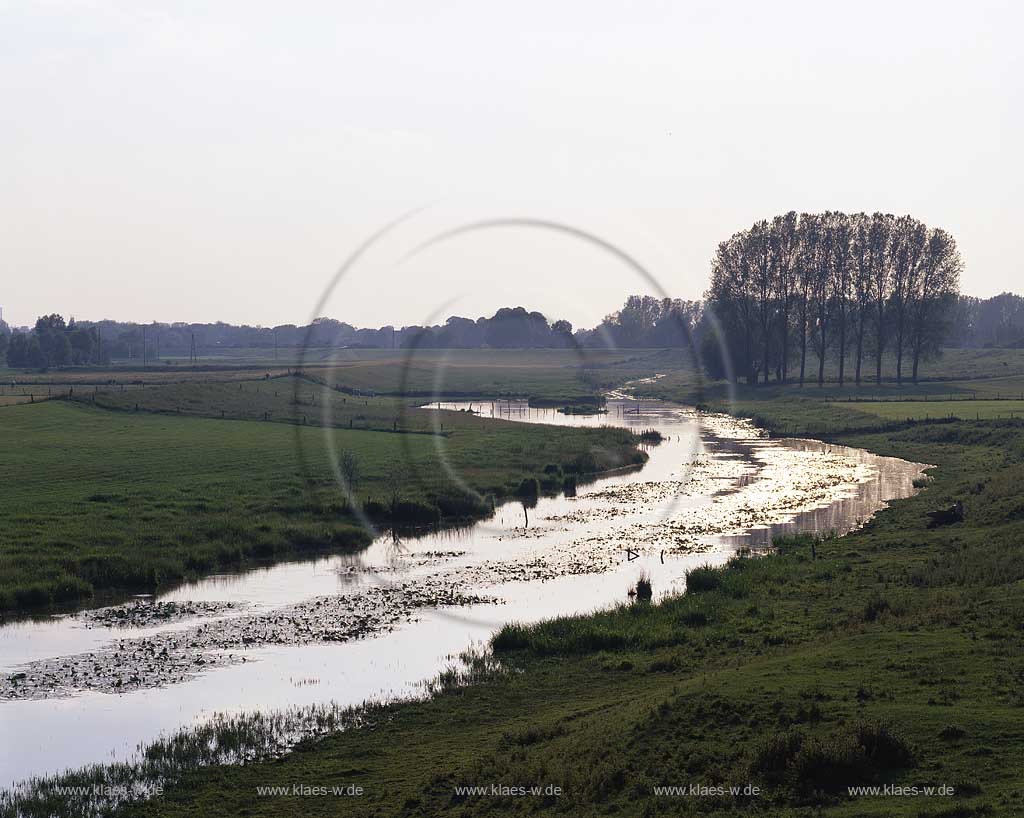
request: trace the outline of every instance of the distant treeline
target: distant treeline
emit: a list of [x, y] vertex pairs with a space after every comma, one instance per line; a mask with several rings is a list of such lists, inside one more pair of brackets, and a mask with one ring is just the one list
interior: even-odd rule
[[1024, 348], [1024, 297], [1010, 293], [1004, 293], [987, 299], [965, 296], [959, 298], [950, 322], [950, 331], [946, 345], [967, 348]]
[[921, 360], [946, 347], [1024, 347], [1024, 297], [1007, 293], [984, 300], [957, 294], [961, 262], [953, 239], [945, 231], [928, 228], [909, 216], [790, 213], [757, 223], [720, 244], [712, 266], [712, 280], [703, 302], [634, 295], [593, 329], [576, 329], [566, 320], [549, 321], [542, 313], [517, 307], [499, 309], [493, 316], [474, 319], [453, 316], [442, 325], [362, 328], [324, 317], [308, 325], [238, 326], [225, 323], [136, 323], [64, 320], [59, 314], [41, 317], [29, 332], [13, 332], [0, 321], [0, 359], [17, 368], [106, 364], [118, 360], [187, 359], [244, 349], [355, 348], [674, 348], [692, 346], [700, 350], [709, 374], [754, 380], [824, 378], [825, 360], [835, 361], [840, 378], [859, 381], [867, 372], [878, 378], [883, 354], [894, 358], [900, 378], [907, 360], [913, 378]]
[[953, 237], [941, 228], [930, 228], [911, 216], [831, 212], [810, 215], [792, 212], [757, 222], [718, 245], [705, 305], [718, 320], [719, 334], [704, 337], [705, 364], [712, 376], [731, 376], [751, 382], [806, 380], [809, 366], [815, 368], [818, 384], [824, 381], [826, 358], [836, 360], [840, 385], [847, 377], [859, 384], [866, 369], [881, 382], [883, 354], [895, 357], [897, 381], [902, 382], [908, 365], [916, 383], [920, 361], [936, 352], [949, 340], [957, 305], [962, 262]]
[[[630, 296], [620, 310], [607, 316], [596, 329], [574, 331], [572, 324], [561, 319], [550, 323], [542, 313], [518, 307], [499, 309], [493, 316], [474, 319], [452, 316], [443, 325], [366, 329], [324, 317], [304, 326], [251, 327], [226, 324], [151, 323], [146, 325], [109, 321], [64, 320], [59, 314], [40, 318], [32, 330], [11, 334], [8, 362], [11, 367], [42, 367], [109, 363], [113, 360], [156, 360], [214, 354], [235, 349], [362, 348], [520, 348], [619, 347], [669, 347], [686, 345], [689, 332], [700, 317], [700, 302]], [[0, 356], [8, 338], [0, 329]]]

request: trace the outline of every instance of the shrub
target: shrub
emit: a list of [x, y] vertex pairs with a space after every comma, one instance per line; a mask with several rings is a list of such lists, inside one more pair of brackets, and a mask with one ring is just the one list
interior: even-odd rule
[[635, 589], [637, 601], [644, 602], [650, 602], [653, 596], [653, 590], [650, 577], [646, 572], [642, 572], [637, 582]]
[[686, 588], [688, 593], [702, 593], [716, 590], [721, 587], [722, 581], [721, 571], [708, 565], [703, 566], [691, 569], [686, 573]]
[[872, 764], [880, 770], [910, 767], [914, 762], [914, 751], [908, 740], [889, 723], [875, 721], [860, 721], [853, 727], [853, 733], [858, 745], [862, 747]]
[[851, 735], [841, 734], [825, 738], [810, 737], [804, 741], [792, 759], [790, 773], [794, 789], [801, 792], [840, 792], [848, 786], [873, 779], [873, 771], [866, 752]]
[[824, 792], [838, 793], [850, 786], [876, 780], [879, 775], [897, 769], [913, 766], [915, 760], [912, 747], [902, 735], [887, 723], [875, 721], [861, 721], [832, 735], [823, 737], [811, 736], [799, 731], [790, 730], [767, 737], [758, 748], [750, 764], [750, 771], [772, 784], [787, 784], [799, 793]]
[[540, 490], [540, 485], [538, 480], [533, 477], [523, 479], [516, 490], [515, 494], [520, 497], [538, 497]]
[[516, 623], [508, 623], [492, 638], [492, 646], [495, 652], [509, 652], [524, 649], [530, 645], [529, 632], [523, 625]]
[[802, 746], [805, 739], [805, 734], [795, 730], [788, 730], [780, 733], [773, 733], [763, 740], [756, 750], [750, 766], [752, 772], [761, 775], [768, 783], [778, 784], [782, 782], [793, 759]]

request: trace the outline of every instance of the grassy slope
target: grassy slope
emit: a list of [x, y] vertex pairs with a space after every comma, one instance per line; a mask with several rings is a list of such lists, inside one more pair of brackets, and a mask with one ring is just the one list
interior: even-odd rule
[[[1024, 423], [1015, 420], [901, 425], [879, 432], [855, 431], [878, 420], [851, 411], [841, 442], [937, 465], [933, 484], [920, 495], [895, 504], [861, 532], [820, 544], [812, 561], [808, 543], [790, 542], [777, 555], [701, 574], [703, 590], [653, 607], [632, 607], [502, 632], [495, 646], [508, 665], [524, 670], [422, 703], [395, 706], [390, 720], [325, 739], [277, 762], [211, 770], [192, 776], [161, 801], [136, 810], [141, 815], [468, 815], [557, 813], [587, 815], [734, 814], [753, 806], [725, 798], [653, 797], [653, 785], [757, 782], [767, 790], [755, 803], [767, 815], [916, 816], [1024, 815], [1019, 751], [1024, 739], [1024, 466]], [[812, 428], [835, 412], [821, 402], [765, 392], [743, 396], [765, 425]], [[914, 750], [912, 765], [859, 758], [851, 733], [863, 719], [889, 722]], [[843, 784], [869, 781], [955, 786], [955, 797], [844, 797]], [[455, 784], [561, 785], [567, 793], [559, 799], [455, 797]], [[257, 784], [363, 784], [363, 798], [255, 797]], [[968, 520], [954, 527], [927, 531], [925, 512], [956, 499], [964, 499]], [[777, 749], [793, 731], [820, 738], [791, 758]], [[767, 762], [774, 758], [785, 770], [775, 776]], [[774, 738], [775, 755], [763, 751]]]
[[[98, 589], [149, 589], [253, 556], [266, 558], [325, 548], [353, 549], [368, 539], [345, 508], [326, 457], [327, 445], [356, 452], [365, 474], [359, 497], [384, 501], [386, 479], [395, 468], [402, 470], [402, 498], [430, 503], [459, 493], [438, 463], [438, 445], [444, 449], [454, 473], [482, 495], [506, 496], [526, 476], [541, 476], [544, 465], [578, 463], [593, 471], [631, 461], [636, 454], [632, 436], [619, 430], [530, 427], [445, 413], [455, 430], [445, 437], [309, 427], [110, 411], [64, 401], [0, 408], [0, 480], [5, 488], [0, 501], [0, 609], [24, 608], [53, 601], [71, 602]], [[469, 515], [485, 513], [485, 506], [478, 502]]]

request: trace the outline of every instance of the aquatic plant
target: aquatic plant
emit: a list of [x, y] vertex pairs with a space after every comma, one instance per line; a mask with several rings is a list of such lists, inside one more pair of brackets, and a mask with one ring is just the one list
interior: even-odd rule
[[650, 576], [646, 571], [642, 571], [635, 587], [635, 594], [638, 602], [650, 602], [653, 596], [653, 590]]

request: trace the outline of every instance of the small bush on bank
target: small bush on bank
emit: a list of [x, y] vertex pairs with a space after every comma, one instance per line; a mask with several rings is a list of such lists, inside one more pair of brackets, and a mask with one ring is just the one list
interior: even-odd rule
[[906, 738], [889, 723], [863, 720], [827, 736], [813, 736], [795, 729], [769, 735], [758, 747], [750, 764], [750, 772], [770, 785], [785, 786], [802, 795], [819, 792], [842, 793], [847, 787], [872, 782], [890, 771], [912, 767], [915, 762], [915, 753]]
[[535, 478], [532, 477], [523, 479], [517, 488], [515, 494], [519, 497], [538, 497], [540, 493], [540, 482]]
[[688, 593], [705, 593], [715, 591], [721, 587], [723, 578], [720, 570], [705, 565], [686, 571], [686, 589]]

